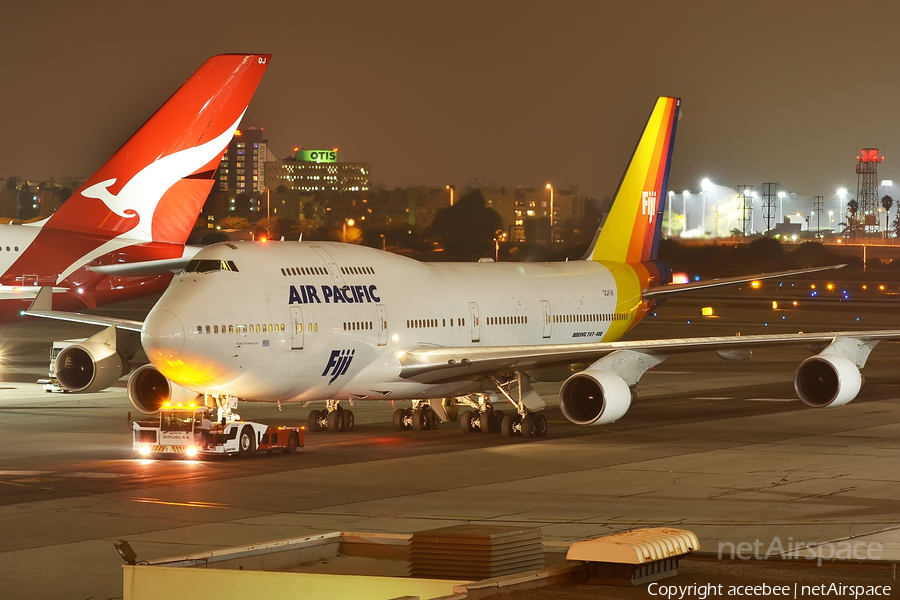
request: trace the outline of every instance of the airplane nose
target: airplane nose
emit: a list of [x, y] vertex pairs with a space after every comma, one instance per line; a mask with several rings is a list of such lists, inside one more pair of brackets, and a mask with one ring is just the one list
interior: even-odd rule
[[149, 358], [171, 359], [178, 355], [184, 345], [185, 331], [183, 325], [176, 315], [166, 310], [152, 310], [143, 324], [142, 333], [142, 344], [145, 352]]

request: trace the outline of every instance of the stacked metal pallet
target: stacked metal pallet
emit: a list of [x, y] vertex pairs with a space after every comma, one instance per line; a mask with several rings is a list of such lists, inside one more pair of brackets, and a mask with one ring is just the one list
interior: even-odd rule
[[544, 557], [541, 531], [535, 528], [510, 527], [466, 524], [413, 533], [410, 544], [410, 576], [420, 578], [431, 578], [469, 580], [480, 580], [544, 567]]

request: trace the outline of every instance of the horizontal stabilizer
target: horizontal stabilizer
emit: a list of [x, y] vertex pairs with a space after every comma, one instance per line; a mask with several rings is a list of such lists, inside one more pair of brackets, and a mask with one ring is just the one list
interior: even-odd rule
[[179, 272], [183, 270], [190, 261], [192, 257], [187, 257], [183, 258], [158, 260], [95, 266], [89, 267], [90, 271], [106, 275], [125, 276], [135, 276], [150, 275], [171, 272]]
[[12, 299], [25, 300], [35, 298], [44, 288], [51, 289], [53, 293], [64, 293], [68, 291], [68, 288], [61, 287], [37, 286], [16, 286], [0, 285], [0, 300], [8, 300]]

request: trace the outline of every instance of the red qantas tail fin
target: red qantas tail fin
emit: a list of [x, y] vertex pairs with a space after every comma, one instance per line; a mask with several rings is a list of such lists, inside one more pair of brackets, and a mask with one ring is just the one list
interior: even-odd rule
[[265, 54], [226, 54], [209, 58], [133, 136], [48, 219], [38, 225], [46, 228], [59, 229], [146, 241], [161, 241], [181, 244], [185, 242], [214, 183], [215, 170], [243, 115], [271, 58]]

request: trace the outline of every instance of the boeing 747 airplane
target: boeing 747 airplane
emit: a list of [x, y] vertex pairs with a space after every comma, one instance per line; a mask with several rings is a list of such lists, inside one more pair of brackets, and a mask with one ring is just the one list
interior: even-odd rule
[[[751, 347], [788, 343], [828, 345], [825, 350], [801, 363], [794, 382], [801, 399], [812, 406], [843, 406], [857, 395], [867, 354], [880, 339], [900, 339], [900, 331], [883, 331], [618, 341], [667, 295], [754, 279], [761, 276], [672, 285], [668, 266], [656, 260], [680, 100], [662, 96], [656, 103], [618, 189], [610, 211], [583, 260], [554, 263], [424, 263], [366, 247], [328, 242], [247, 242], [215, 244], [200, 251], [173, 281], [143, 323], [51, 311], [48, 293], [41, 292], [28, 314], [89, 322], [109, 327], [89, 342], [61, 352], [55, 365], [60, 382], [70, 389], [99, 390], [119, 378], [117, 354], [108, 342], [121, 330], [138, 332], [150, 363], [137, 370], [128, 382], [129, 401], [140, 411], [154, 414], [167, 402], [204, 401], [226, 418], [240, 399], [277, 403], [325, 401], [325, 410], [310, 412], [311, 429], [352, 430], [354, 416], [344, 403], [409, 400], [412, 407], [395, 409], [394, 426], [422, 430], [460, 414], [463, 430], [501, 431], [506, 436], [543, 437], [547, 430], [543, 399], [531, 387], [532, 380], [563, 380], [558, 402], [565, 417], [580, 426], [612, 423], [626, 414], [641, 375], [671, 354], [711, 349], [732, 360], [742, 358]], [[496, 409], [507, 401], [514, 408], [508, 415]], [[573, 364], [590, 365], [576, 373]]]

